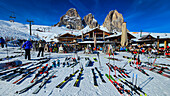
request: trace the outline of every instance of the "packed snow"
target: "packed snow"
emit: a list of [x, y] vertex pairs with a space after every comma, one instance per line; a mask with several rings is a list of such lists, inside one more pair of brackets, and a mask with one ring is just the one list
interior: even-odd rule
[[[116, 89], [113, 85], [108, 79], [105, 75], [106, 73], [109, 74], [109, 69], [105, 64], [110, 62], [110, 63], [114, 65], [114, 64], [120, 67], [124, 66], [124, 64], [128, 62], [128, 59], [123, 58], [123, 56], [131, 56], [131, 53], [123, 52], [115, 52], [119, 55], [115, 55], [114, 58], [117, 58], [123, 61], [113, 61], [106, 58], [110, 56], [100, 52], [100, 57], [102, 69], [102, 71], [99, 67], [99, 60], [96, 54], [84, 54], [81, 50], [77, 55], [81, 57], [80, 62], [80, 63], [73, 68], [60, 65], [60, 67], [53, 68], [53, 70], [57, 70], [56, 74], [55, 72], [56, 77], [52, 78], [47, 84], [46, 83], [36, 96], [105, 96], [103, 95], [110, 96], [120, 96], [119, 92]], [[138, 75], [137, 84], [137, 85], [141, 85], [141, 88], [143, 86], [142, 90], [149, 96], [169, 96], [170, 94], [169, 88], [170, 84], [169, 79], [170, 81], [170, 79], [159, 74], [151, 72], [152, 71], [144, 70], [150, 75], [148, 76], [147, 76], [139, 71], [127, 65], [125, 68], [131, 78], [124, 78], [131, 82], [132, 80], [133, 73]], [[33, 78], [37, 72], [37, 70], [35, 73], [25, 79], [21, 84], [17, 85], [12, 83], [18, 79], [22, 77], [22, 75], [16, 77], [9, 81], [0, 81], [0, 92], [1, 96], [18, 96], [15, 92], [21, 90], [31, 84], [30, 82]], [[52, 59], [48, 62], [43, 65], [49, 64], [49, 66], [52, 65], [53, 60], [59, 59], [62, 64], [64, 62], [66, 57], [77, 58], [77, 56], [73, 53], [51, 53], [45, 52], [45, 57], [49, 57]], [[56, 88], [56, 86], [64, 80], [66, 76], [68, 76], [77, 70], [81, 70], [80, 69], [82, 63], [84, 70], [81, 76], [79, 87], [74, 87], [73, 85], [75, 82], [77, 78], [79, 72], [73, 77], [61, 88]], [[21, 60], [23, 63], [30, 62], [40, 62], [33, 59], [42, 58], [40, 57], [36, 57], [38, 53], [33, 51], [31, 51], [31, 59], [33, 60], [25, 60], [24, 55], [23, 56], [11, 59], [9, 61], [17, 60]], [[95, 67], [97, 67], [103, 76], [102, 76], [106, 82], [107, 83], [103, 83], [100, 78], [96, 70], [94, 71], [97, 78], [98, 87], [94, 86], [93, 77], [93, 75], [91, 69]], [[31, 93], [33, 92], [37, 89], [40, 84], [39, 82], [38, 84], [34, 86], [30, 89], [23, 93], [19, 95], [21, 96], [35, 96], [35, 95]], [[22, 53], [13, 53], [16, 52], [24, 52], [24, 50], [19, 50], [19, 48], [17, 47], [9, 47], [8, 50], [8, 55], [10, 56], [20, 54]], [[158, 58], [155, 63], [160, 63], [169, 64], [170, 59], [168, 58]], [[85, 67], [86, 57], [87, 57], [91, 58], [89, 59], [94, 62], [94, 65], [90, 67]], [[7, 52], [6, 48], [1, 48], [0, 51], [0, 58], [5, 57], [7, 56]], [[150, 77], [153, 77], [153, 79], [145, 85], [146, 84], [141, 84]], [[143, 55], [139, 58], [143, 61], [148, 61], [147, 57]], [[96, 62], [92, 59], [95, 57], [98, 61]], [[151, 62], [155, 61], [153, 57], [150, 61]], [[112, 72], [110, 74], [114, 76], [115, 72]], [[125, 84], [125, 88], [129, 89], [131, 88], [128, 88]], [[8, 62], [8, 60], [6, 60], [2, 62]], [[137, 94], [134, 94], [134, 96], [137, 96]], [[120, 73], [116, 72], [117, 75]]]

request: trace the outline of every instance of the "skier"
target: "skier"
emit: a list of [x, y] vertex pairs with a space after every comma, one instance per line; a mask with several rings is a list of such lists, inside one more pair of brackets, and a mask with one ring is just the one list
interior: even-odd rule
[[43, 57], [44, 50], [45, 44], [46, 43], [45, 40], [41, 40], [41, 38], [38, 43], [39, 43], [39, 52], [37, 56], [38, 57], [39, 57], [41, 52], [42, 52], [41, 57]]
[[28, 60], [31, 60], [30, 53], [30, 49], [33, 48], [32, 43], [30, 41], [30, 37], [22, 46], [23, 49], [24, 47], [25, 51], [25, 58], [26, 60], [28, 55]]
[[2, 36], [1, 38], [0, 36], [0, 44], [3, 49], [4, 47], [5, 41]]

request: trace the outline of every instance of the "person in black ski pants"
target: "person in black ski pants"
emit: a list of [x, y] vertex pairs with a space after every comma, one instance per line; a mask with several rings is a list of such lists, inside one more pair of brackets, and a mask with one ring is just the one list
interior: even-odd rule
[[22, 46], [23, 49], [24, 47], [25, 51], [25, 58], [26, 60], [28, 56], [28, 60], [31, 60], [30, 51], [32, 47], [33, 49], [32, 42], [31, 44], [30, 39], [28, 39]]
[[3, 49], [4, 47], [5, 41], [2, 36], [1, 38], [0, 36], [0, 44]]
[[[40, 53], [41, 53], [41, 57], [45, 56], [43, 54], [44, 52], [45, 43], [46, 43], [45, 40], [40, 40], [38, 43], [39, 43], [39, 52], [38, 54], [37, 57], [39, 57], [40, 56]], [[42, 52], [42, 53], [41, 52]]]

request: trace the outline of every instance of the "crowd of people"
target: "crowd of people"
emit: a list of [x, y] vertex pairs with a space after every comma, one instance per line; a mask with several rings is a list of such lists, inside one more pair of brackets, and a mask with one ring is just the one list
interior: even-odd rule
[[[46, 52], [63, 53], [70, 52], [74, 52], [75, 50], [80, 51], [80, 50], [84, 51], [84, 53], [90, 54], [95, 52], [96, 51], [102, 51], [103, 53], [107, 53], [112, 54], [116, 51], [125, 51], [133, 53], [131, 54], [137, 54], [135, 53], [142, 54], [152, 54], [156, 55], [160, 54], [160, 50], [156, 49], [158, 48], [153, 47], [149, 46], [151, 47], [138, 46], [136, 45], [134, 46], [132, 45], [124, 47], [118, 46], [117, 46], [114, 44], [107, 44], [102, 46], [98, 45], [95, 47], [94, 47], [90, 44], [77, 46], [77, 47], [70, 46], [66, 44], [58, 44], [54, 42], [46, 42], [46, 41], [42, 39], [38, 41], [33, 41], [29, 39], [27, 41], [23, 43], [21, 47], [25, 49], [25, 59], [26, 59], [30, 60], [31, 58], [30, 54], [30, 50], [37, 51], [38, 51], [37, 57], [41, 56], [42, 58], [44, 55], [44, 51]], [[2, 38], [4, 37], [0, 37], [0, 44], [2, 48], [4, 48], [5, 43], [7, 48], [7, 45], [4, 39]], [[169, 47], [168, 45], [166, 50], [165, 48], [165, 52]]]
[[37, 57], [39, 57], [41, 53], [41, 58], [42, 57], [44, 57], [44, 51], [51, 52], [58, 52], [58, 47], [56, 43], [52, 44], [53, 43], [46, 43], [46, 41], [42, 39], [41, 39], [37, 42], [33, 42], [33, 45], [30, 39], [27, 40], [27, 41], [22, 44], [22, 48], [26, 49], [25, 50], [25, 59], [27, 59], [27, 56], [29, 61], [31, 58], [30, 54], [30, 50], [33, 49], [33, 51], [39, 51]]

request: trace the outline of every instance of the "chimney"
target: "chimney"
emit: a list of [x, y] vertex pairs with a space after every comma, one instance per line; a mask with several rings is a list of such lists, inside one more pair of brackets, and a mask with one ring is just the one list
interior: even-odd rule
[[141, 29], [140, 36], [141, 38], [142, 36], [142, 31]]
[[157, 49], [159, 49], [159, 37], [161, 36], [157, 36]]

